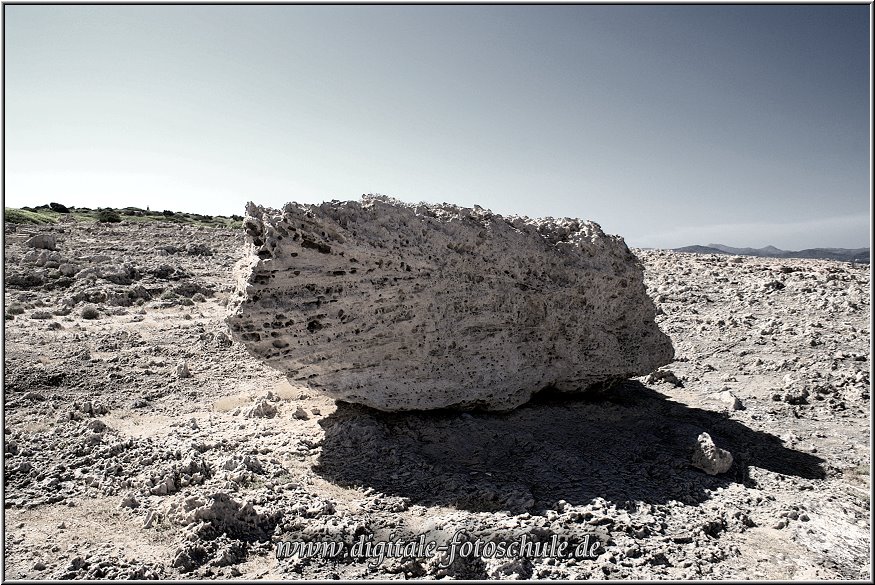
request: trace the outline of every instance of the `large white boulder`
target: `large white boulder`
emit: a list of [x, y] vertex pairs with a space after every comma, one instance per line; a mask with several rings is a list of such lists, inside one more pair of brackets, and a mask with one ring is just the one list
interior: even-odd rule
[[333, 202], [316, 205], [287, 204], [280, 212], [249, 204], [243, 224], [252, 253], [237, 267], [238, 282], [227, 321], [234, 336], [253, 354], [285, 373], [292, 382], [304, 384], [337, 399], [388, 411], [444, 408], [513, 409], [547, 386], [575, 393], [599, 384], [650, 373], [673, 359], [673, 345], [655, 324], [655, 307], [644, 289], [642, 267], [620, 237], [605, 235], [596, 223], [571, 219], [502, 217], [479, 207], [472, 209], [448, 205], [410, 205], [376, 195], [357, 202]]

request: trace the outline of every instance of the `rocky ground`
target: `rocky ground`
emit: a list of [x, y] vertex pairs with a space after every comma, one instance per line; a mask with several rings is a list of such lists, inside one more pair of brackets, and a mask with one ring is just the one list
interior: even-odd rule
[[[870, 268], [826, 261], [762, 259], [638, 250], [662, 328], [674, 341], [678, 359], [662, 371], [598, 393], [575, 397], [546, 392], [511, 413], [447, 412], [388, 414], [335, 402], [285, 381], [230, 340], [224, 321], [233, 265], [244, 254], [242, 232], [167, 223], [115, 224], [70, 223], [47, 226], [5, 226], [4, 486], [5, 579], [108, 578], [384, 579], [417, 578], [870, 579]], [[373, 559], [345, 556], [275, 558], [277, 541], [342, 542], [415, 541], [419, 536], [444, 544], [459, 532], [470, 541], [562, 540], [598, 542], [593, 558], [500, 558], [482, 555]], [[694, 443], [703, 431], [735, 458], [728, 472], [712, 476], [691, 465]]]

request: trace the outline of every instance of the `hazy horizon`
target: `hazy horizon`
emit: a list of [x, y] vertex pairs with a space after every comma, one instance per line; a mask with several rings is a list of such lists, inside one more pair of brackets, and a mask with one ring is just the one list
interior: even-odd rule
[[[748, 242], [724, 241], [707, 241], [702, 240], [673, 246], [658, 246], [638, 245], [627, 242], [630, 247], [657, 249], [668, 249], [699, 245], [703, 246], [720, 245], [736, 248], [744, 248], [763, 249], [771, 246], [786, 251], [796, 251], [815, 248], [830, 248], [855, 249], [870, 248], [870, 242], [866, 242], [862, 245], [854, 246], [806, 246], [798, 248], [783, 248], [770, 243], [754, 244]], [[169, 209], [175, 212], [195, 214], [220, 215], [227, 217], [232, 215], [245, 216], [245, 210], [225, 214], [194, 209]], [[100, 206], [91, 207], [72, 203], [52, 200], [52, 202], [59, 203], [72, 207], [95, 209]], [[144, 210], [148, 208], [155, 213], [168, 208], [152, 208], [133, 205], [130, 207], [137, 207]], [[25, 204], [24, 207], [34, 207], [47, 206], [51, 201], [30, 205]], [[362, 196], [357, 197], [351, 197], [350, 200], [360, 200]], [[268, 206], [278, 210], [283, 206]], [[418, 203], [418, 201], [406, 201], [406, 203]], [[448, 201], [439, 203], [453, 203]], [[320, 202], [312, 202], [317, 204]], [[624, 234], [616, 234], [621, 236]]]
[[476, 204], [504, 215], [575, 217], [593, 220], [634, 247], [669, 248], [708, 243], [793, 250], [818, 247], [862, 248], [870, 246], [870, 5], [579, 6], [85, 6], [5, 5], [5, 205], [19, 207], [57, 202], [81, 207], [126, 206], [226, 215], [242, 214], [247, 200], [277, 208], [289, 201], [312, 203], [378, 192], [409, 202]]

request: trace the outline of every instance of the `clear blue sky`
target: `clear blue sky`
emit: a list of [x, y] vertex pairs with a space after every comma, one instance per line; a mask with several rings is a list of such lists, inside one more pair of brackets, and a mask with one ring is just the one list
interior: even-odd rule
[[220, 214], [242, 214], [246, 200], [277, 207], [285, 203], [357, 198], [375, 191], [405, 200], [481, 205], [503, 214], [590, 218], [635, 246], [670, 247], [705, 242], [793, 249], [818, 246], [867, 247], [870, 228], [869, 6], [5, 6], [5, 11], [5, 205], [36, 205], [54, 201], [77, 206], [134, 206]]

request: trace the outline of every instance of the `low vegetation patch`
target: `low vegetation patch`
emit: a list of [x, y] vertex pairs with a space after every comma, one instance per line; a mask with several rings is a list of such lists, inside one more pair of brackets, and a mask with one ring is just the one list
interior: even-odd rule
[[119, 223], [122, 221], [121, 217], [119, 213], [111, 209], [105, 209], [99, 211], [97, 215], [97, 221], [101, 223]]
[[106, 223], [156, 221], [229, 228], [242, 228], [242, 216], [234, 215], [228, 217], [175, 211], [151, 211], [135, 207], [90, 209], [73, 207], [54, 202], [36, 207], [11, 208], [5, 206], [3, 218], [5, 223], [40, 225], [57, 223], [61, 218], [70, 219], [81, 222], [97, 222]]
[[56, 213], [41, 213], [8, 207], [4, 209], [4, 221], [9, 223], [24, 224], [50, 224], [56, 222]]
[[82, 308], [81, 315], [83, 319], [97, 319], [99, 316], [99, 311], [97, 307], [93, 305], [87, 305]]

